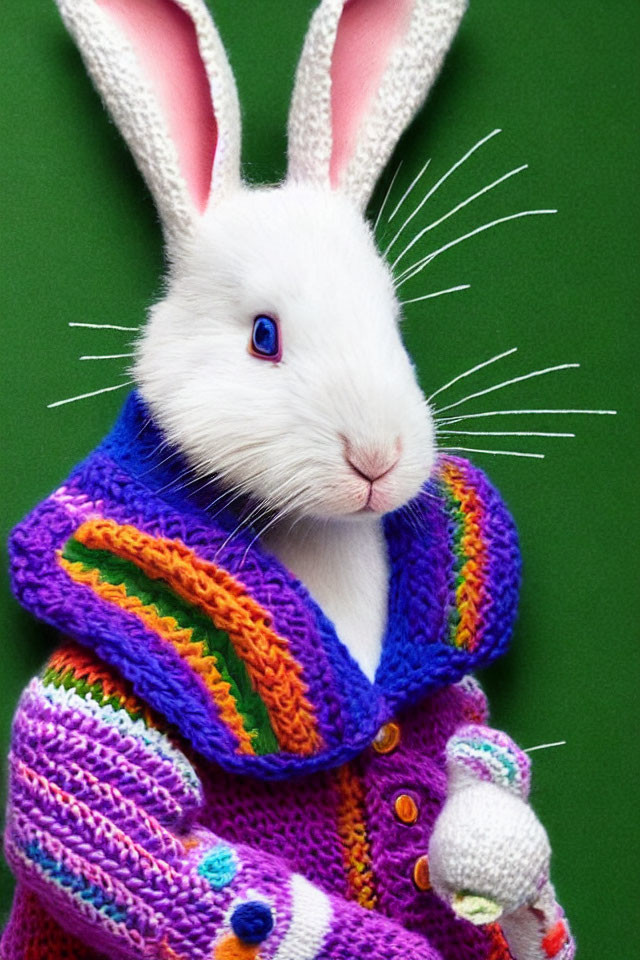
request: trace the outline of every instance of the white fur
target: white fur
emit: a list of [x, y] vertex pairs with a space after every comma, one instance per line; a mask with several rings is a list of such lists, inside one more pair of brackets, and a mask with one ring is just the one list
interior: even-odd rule
[[385, 544], [379, 520], [376, 518], [358, 523], [327, 521], [316, 524], [307, 520], [297, 524], [292, 537], [285, 527], [266, 537], [267, 544], [305, 584], [335, 626], [339, 636], [369, 680], [373, 681], [379, 661], [387, 614], [388, 592], [388, 567]]
[[[270, 547], [307, 584], [365, 674], [372, 680], [379, 660], [387, 606], [387, 558], [380, 516], [414, 498], [427, 478], [435, 457], [433, 423], [398, 331], [399, 307], [390, 273], [360, 212], [397, 140], [430, 87], [465, 6], [465, 0], [414, 0], [407, 32], [391, 55], [340, 182], [341, 193], [328, 190], [328, 168], [333, 134], [330, 101], [331, 57], [344, 0], [321, 0], [301, 59], [290, 121], [290, 169], [287, 184], [266, 190], [241, 186], [239, 166], [240, 123], [235, 85], [220, 41], [203, 0], [174, 0], [194, 22], [200, 55], [208, 77], [219, 133], [212, 169], [212, 193], [204, 216], [196, 215], [163, 112], [130, 45], [95, 0], [57, 0], [95, 82], [129, 144], [156, 200], [169, 246], [171, 264], [164, 299], [151, 309], [149, 322], [135, 350], [134, 376], [160, 428], [204, 478], [212, 476], [232, 495], [245, 495], [256, 508], [253, 523]], [[429, 845], [434, 888], [450, 903], [460, 891], [472, 890], [515, 919], [507, 931], [520, 960], [540, 960], [531, 914], [519, 919], [522, 906], [555, 910], [552, 888], [541, 892], [538, 881], [547, 877], [549, 850], [546, 834], [525, 802], [493, 783], [452, 783]], [[321, 895], [300, 878], [293, 892], [296, 917], [279, 954], [294, 941], [301, 959], [316, 952], [330, 919]], [[279, 364], [258, 359], [248, 351], [254, 317], [265, 312], [279, 318], [283, 351]], [[304, 927], [304, 910], [314, 913], [313, 930]], [[562, 960], [572, 960], [570, 944]]]
[[[264, 505], [264, 516], [256, 516], [258, 530], [282, 511], [282, 522], [273, 528], [269, 544], [303, 581], [337, 628], [338, 633], [369, 678], [375, 673], [386, 616], [386, 555], [378, 515], [399, 507], [416, 495], [429, 473], [434, 459], [433, 424], [398, 330], [398, 307], [389, 271], [377, 253], [370, 230], [346, 198], [311, 187], [287, 184], [279, 188], [238, 191], [205, 217], [193, 241], [174, 263], [165, 299], [153, 308], [136, 354], [135, 375], [143, 395], [164, 432], [203, 475], [218, 474], [229, 488], [243, 490]], [[279, 317], [284, 357], [278, 365], [256, 358], [248, 350], [253, 318], [263, 312]], [[374, 484], [376, 513], [360, 514], [372, 488], [345, 459], [345, 444], [350, 450], [378, 452], [392, 461], [400, 450], [398, 463], [389, 474]], [[319, 522], [290, 528], [291, 520], [302, 516]]]
[[[254, 189], [241, 185], [239, 165], [240, 123], [235, 86], [219, 36], [202, 0], [176, 0], [195, 25], [199, 51], [208, 77], [218, 129], [210, 202], [201, 218], [196, 214], [176, 161], [177, 152], [162, 105], [120, 27], [92, 0], [57, 0], [93, 78], [126, 139], [156, 199], [168, 241], [171, 262], [164, 299], [154, 307], [137, 347], [132, 373], [159, 426], [203, 477], [214, 475], [229, 495], [246, 495], [255, 507], [254, 527], [310, 589], [369, 678], [378, 663], [387, 607], [387, 556], [379, 517], [413, 499], [427, 479], [435, 457], [433, 422], [398, 332], [399, 307], [390, 272], [361, 213], [394, 144], [426, 95], [465, 6], [464, 0], [414, 0], [404, 37], [400, 37], [362, 120], [362, 132], [340, 191], [329, 191], [326, 176], [317, 176], [319, 122], [324, 151], [335, 132], [327, 109], [333, 45], [344, 0], [322, 0], [301, 58], [290, 124], [290, 175], [282, 187]], [[249, 354], [253, 318], [263, 312], [279, 318], [284, 355], [277, 365]]]
[[[194, 240], [172, 269], [165, 299], [154, 307], [138, 347], [134, 373], [144, 397], [164, 432], [203, 474], [219, 473], [228, 485], [239, 485], [274, 509], [328, 519], [358, 513], [366, 503], [370, 485], [347, 464], [344, 444], [392, 453], [401, 445], [400, 459], [391, 473], [376, 484], [385, 496], [385, 511], [401, 506], [419, 491], [433, 463], [433, 432], [428, 410], [397, 328], [398, 307], [388, 269], [377, 254], [369, 228], [346, 199], [310, 187], [286, 185], [279, 188], [239, 191], [204, 219]], [[251, 356], [249, 349], [253, 318], [263, 312], [279, 318], [283, 350], [282, 362], [276, 364]]]

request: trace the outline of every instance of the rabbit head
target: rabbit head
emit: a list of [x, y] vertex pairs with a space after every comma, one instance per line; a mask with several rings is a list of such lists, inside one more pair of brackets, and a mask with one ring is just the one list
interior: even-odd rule
[[216, 475], [222, 483], [268, 502], [276, 510], [319, 517], [354, 517], [396, 509], [416, 495], [430, 474], [435, 455], [432, 419], [399, 333], [400, 310], [390, 272], [364, 216], [365, 206], [397, 140], [428, 93], [462, 15], [466, 0], [322, 0], [313, 16], [297, 72], [289, 122], [288, 175], [281, 185], [257, 188], [243, 184], [240, 172], [240, 114], [235, 84], [218, 34], [203, 0], [57, 0], [64, 19], [79, 45], [89, 72], [128, 143], [154, 197], [166, 238], [168, 266], [164, 299], [153, 307], [135, 352], [134, 379], [162, 431], [202, 476]]

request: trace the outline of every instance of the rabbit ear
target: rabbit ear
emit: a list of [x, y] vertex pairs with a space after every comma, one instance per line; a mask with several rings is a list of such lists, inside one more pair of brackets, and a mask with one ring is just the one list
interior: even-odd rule
[[204, 0], [56, 0], [65, 24], [77, 43], [89, 73], [132, 152], [154, 198], [169, 243], [178, 242], [187, 237], [210, 201], [214, 202], [240, 184], [240, 114], [235, 84], [225, 52]]
[[322, 0], [312, 18], [297, 73], [289, 121], [289, 176], [295, 181], [309, 181], [347, 193], [363, 209], [399, 138], [426, 97], [434, 81], [466, 7], [467, 0]]

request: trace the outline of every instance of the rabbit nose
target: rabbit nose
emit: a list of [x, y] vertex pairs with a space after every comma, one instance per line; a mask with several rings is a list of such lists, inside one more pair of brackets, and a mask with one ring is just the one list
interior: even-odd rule
[[401, 443], [398, 438], [392, 451], [371, 445], [355, 445], [344, 439], [344, 454], [347, 462], [357, 474], [372, 483], [381, 479], [393, 470], [400, 459]]

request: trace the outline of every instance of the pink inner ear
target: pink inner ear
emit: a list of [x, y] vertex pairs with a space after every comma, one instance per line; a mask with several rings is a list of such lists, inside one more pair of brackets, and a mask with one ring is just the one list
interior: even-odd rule
[[171, 0], [97, 0], [98, 4], [109, 12], [121, 29], [138, 57], [145, 77], [157, 101], [178, 154], [181, 170], [197, 211], [204, 211], [209, 197], [217, 137], [217, 128], [208, 79], [199, 51], [195, 29], [189, 16]]
[[391, 53], [405, 31], [414, 0], [347, 0], [341, 16], [334, 48], [331, 71], [332, 89], [332, 123], [333, 145], [330, 169], [330, 181], [333, 188], [337, 187], [344, 169], [355, 152], [358, 131], [368, 106], [377, 92]]

